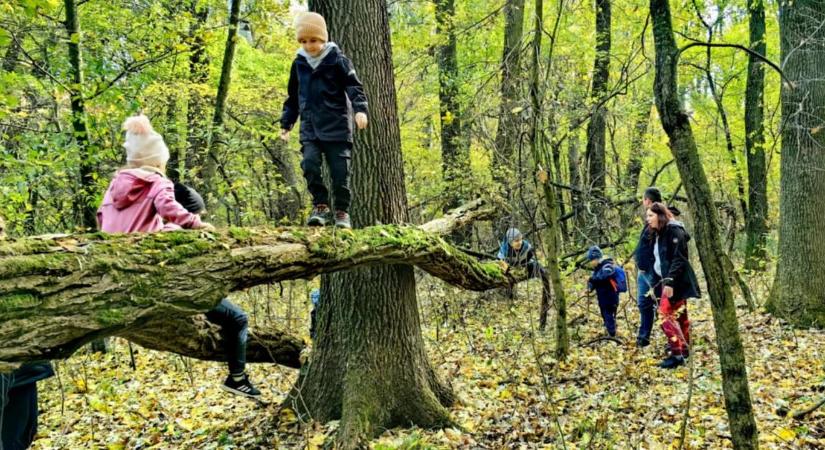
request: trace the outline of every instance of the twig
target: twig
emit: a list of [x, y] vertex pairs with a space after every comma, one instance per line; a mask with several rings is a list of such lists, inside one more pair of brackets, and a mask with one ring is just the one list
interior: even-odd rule
[[817, 409], [825, 405], [825, 395], [820, 400], [811, 406], [803, 410], [792, 413], [792, 418], [798, 420], [803, 418]]
[[692, 396], [694, 383], [694, 379], [693, 375], [694, 371], [694, 360], [696, 356], [694, 354], [692, 358], [688, 358], [689, 362], [689, 376], [688, 395], [684, 415], [681, 426], [679, 444], [676, 450], [683, 450], [684, 445], [690, 410]]

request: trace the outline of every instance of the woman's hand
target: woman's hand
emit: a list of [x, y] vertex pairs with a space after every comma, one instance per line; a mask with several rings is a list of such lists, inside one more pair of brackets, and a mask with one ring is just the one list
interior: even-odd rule
[[671, 286], [664, 286], [662, 294], [662, 297], [670, 299], [673, 295], [673, 287]]
[[282, 129], [280, 134], [280, 138], [284, 141], [288, 141], [289, 139], [290, 130]]
[[355, 121], [357, 125], [358, 129], [363, 129], [367, 127], [368, 123], [368, 119], [366, 114], [362, 112], [359, 112], [355, 114]]

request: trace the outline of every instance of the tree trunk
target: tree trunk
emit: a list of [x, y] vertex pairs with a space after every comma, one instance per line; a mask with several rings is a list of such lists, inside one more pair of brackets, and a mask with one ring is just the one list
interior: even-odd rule
[[[643, 159], [647, 156], [648, 152], [645, 147], [645, 141], [650, 120], [652, 102], [652, 98], [646, 98], [639, 107], [638, 113], [633, 128], [632, 136], [630, 140], [630, 155], [627, 168], [625, 190], [627, 194], [635, 197], [638, 193], [640, 187], [639, 182], [641, 171], [643, 167]], [[622, 215], [623, 228], [630, 226], [635, 208], [627, 208]]]
[[782, 1], [780, 5], [780, 32], [782, 69], [789, 80], [783, 83], [781, 88], [782, 120], [785, 125], [782, 129], [782, 157], [781, 161], [779, 247], [777, 273], [768, 306], [773, 313], [800, 327], [825, 327], [825, 277], [815, 273], [825, 266], [825, 242], [820, 234], [825, 216], [824, 198], [825, 186], [825, 131], [825, 65], [825, 28], [821, 25], [825, 19], [825, 7], [821, 1], [807, 0], [797, 2]]
[[311, 278], [319, 274], [372, 265], [413, 264], [450, 283], [470, 289], [481, 290], [508, 286], [527, 275], [522, 272], [504, 274], [495, 262], [481, 263], [445, 242], [441, 237], [481, 216], [491, 217], [493, 209], [476, 203], [473, 209], [460, 209], [449, 216], [418, 227], [386, 225], [343, 233], [328, 229], [285, 228], [233, 229], [212, 234], [189, 231], [166, 233], [119, 235], [107, 234], [43, 236], [0, 243], [0, 360], [9, 362], [69, 357], [79, 346], [97, 338], [140, 330], [149, 321], [184, 317], [208, 311], [230, 292], [257, 285], [292, 279]]
[[564, 360], [569, 352], [569, 339], [567, 329], [566, 300], [559, 267], [558, 255], [561, 241], [557, 200], [555, 189], [553, 185], [552, 154], [544, 148], [544, 141], [540, 135], [539, 126], [542, 122], [541, 87], [539, 81], [539, 64], [541, 52], [541, 38], [543, 31], [543, 0], [535, 0], [535, 9], [534, 31], [531, 56], [532, 60], [530, 76], [530, 95], [532, 114], [530, 133], [532, 154], [537, 164], [545, 168], [548, 179], [541, 184], [547, 209], [547, 268], [553, 289], [556, 311], [555, 327], [556, 337], [556, 357]]
[[668, 0], [651, 0], [650, 4], [656, 55], [656, 72], [654, 84], [655, 100], [663, 128], [668, 135], [672, 152], [682, 179], [691, 182], [685, 183], [689, 208], [693, 216], [696, 235], [696, 243], [709, 291], [722, 372], [722, 384], [733, 444], [736, 449], [758, 449], [757, 432], [749, 391], [743, 346], [739, 332], [735, 306], [721, 244], [717, 216], [710, 188], [699, 157], [688, 116], [684, 110], [678, 91], [677, 64], [678, 52], [674, 38], [669, 4]]
[[461, 204], [462, 188], [461, 181], [466, 179], [469, 169], [469, 150], [466, 139], [462, 132], [462, 118], [459, 100], [459, 76], [457, 64], [457, 41], [455, 31], [455, 0], [435, 0], [435, 14], [438, 36], [442, 41], [437, 50], [437, 59], [439, 74], [439, 91], [442, 159], [442, 167], [447, 197], [444, 207], [445, 211]]
[[491, 167], [493, 178], [504, 189], [505, 197], [509, 199], [514, 170], [513, 158], [519, 141], [520, 131], [520, 114], [517, 108], [521, 107], [520, 67], [524, 19], [524, 0], [506, 0], [505, 9], [504, 44], [501, 67], [500, 108], [492, 167]]
[[209, 57], [204, 36], [208, 18], [209, 10], [200, 0], [190, 0], [190, 12], [195, 21], [190, 29], [190, 38], [193, 42], [189, 59], [190, 88], [188, 94], [187, 119], [187, 146], [185, 154], [184, 170], [180, 177], [181, 182], [187, 180], [200, 192], [207, 192], [207, 187], [200, 179], [205, 161], [203, 157], [207, 150], [207, 137], [208, 124], [206, 117], [206, 103], [205, 92], [209, 78]]
[[[748, 199], [749, 209], [746, 224], [747, 231], [746, 268], [750, 270], [765, 270], [766, 238], [768, 233], [767, 218], [768, 211], [767, 196], [767, 167], [764, 146], [764, 67], [761, 61], [749, 54], [745, 102], [745, 139], [748, 173]], [[763, 56], [766, 56], [765, 25], [765, 12], [762, 0], [751, 0], [749, 9], [750, 47], [753, 51]]]
[[84, 96], [83, 95], [84, 80], [81, 44], [81, 33], [77, 8], [76, 0], [64, 0], [66, 15], [64, 24], [68, 37], [67, 41], [71, 81], [71, 89], [69, 93], [71, 97], [71, 120], [74, 138], [81, 156], [79, 170], [79, 193], [76, 197], [76, 209], [80, 214], [82, 227], [92, 230], [97, 228], [96, 209], [93, 203], [95, 196], [94, 165], [91, 161], [95, 159], [91, 153]]
[[[360, 448], [366, 440], [393, 426], [436, 427], [451, 423], [445, 406], [453, 403], [453, 392], [437, 378], [425, 352], [420, 327], [414, 273], [410, 265], [386, 265], [322, 277], [322, 301], [318, 313], [317, 346], [295, 385], [287, 403], [300, 412], [322, 422], [339, 419], [338, 443], [341, 447]], [[356, 229], [375, 222], [398, 223], [407, 221], [406, 198], [394, 83], [387, 3], [382, 0], [366, 0], [355, 2], [332, 0], [313, 0], [309, 7], [325, 16], [331, 35], [351, 58], [363, 81], [373, 114], [370, 127], [356, 136], [353, 163], [353, 221]]]
[[[120, 336], [149, 349], [175, 353], [188, 357], [204, 360], [224, 362], [226, 357], [223, 339], [220, 333], [220, 327], [207, 321], [204, 315], [194, 315], [196, 316], [165, 318], [148, 322], [139, 328], [120, 333]], [[253, 363], [275, 363], [294, 368], [300, 368], [300, 354], [306, 345], [301, 339], [276, 329], [257, 329], [250, 326], [246, 352], [246, 361]]]
[[606, 162], [605, 152], [607, 107], [603, 104], [607, 91], [609, 79], [609, 68], [611, 45], [611, 7], [610, 0], [596, 0], [596, 38], [594, 66], [591, 93], [591, 99], [594, 104], [594, 110], [587, 128], [587, 146], [586, 153], [588, 162], [589, 176], [588, 182], [590, 195], [588, 199], [594, 220], [590, 220], [588, 224], [588, 236], [592, 243], [601, 242], [604, 234], [599, 225], [599, 219], [603, 218], [605, 188]]

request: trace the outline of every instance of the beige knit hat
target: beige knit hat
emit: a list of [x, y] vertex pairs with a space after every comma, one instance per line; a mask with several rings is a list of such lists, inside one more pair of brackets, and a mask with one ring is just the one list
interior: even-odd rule
[[126, 150], [127, 158], [127, 162], [131, 165], [136, 167], [147, 166], [160, 168], [165, 166], [169, 158], [169, 151], [161, 135], [154, 131], [148, 118], [145, 115], [141, 114], [127, 118], [122, 127], [126, 132], [126, 138], [123, 146]]
[[298, 15], [295, 22], [296, 34], [296, 38], [298, 39], [315, 37], [325, 42], [329, 41], [325, 19], [320, 14], [313, 12], [303, 12]]

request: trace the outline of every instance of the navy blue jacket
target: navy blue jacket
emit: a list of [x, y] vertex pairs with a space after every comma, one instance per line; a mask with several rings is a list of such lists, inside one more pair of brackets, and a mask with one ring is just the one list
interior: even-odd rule
[[304, 56], [298, 55], [292, 64], [288, 86], [288, 96], [284, 103], [280, 124], [282, 129], [291, 130], [297, 120], [301, 118], [300, 137], [301, 142], [313, 140], [345, 142], [352, 142], [353, 128], [350, 110], [367, 113], [367, 99], [360, 81], [351, 62], [337, 47], [333, 47], [314, 70]]
[[655, 260], [654, 253], [654, 241], [655, 235], [651, 233], [647, 224], [646, 223], [640, 235], [639, 240], [634, 253], [634, 257], [637, 269], [646, 272], [653, 272]]
[[673, 287], [674, 293], [672, 299], [677, 300], [689, 298], [697, 298], [701, 296], [697, 278], [689, 261], [688, 250], [688, 243], [691, 237], [684, 228], [683, 223], [676, 221], [670, 221], [665, 229], [657, 235], [663, 285]]
[[611, 282], [615, 273], [615, 264], [612, 259], [606, 258], [599, 263], [595, 268], [588, 282], [588, 290], [595, 290], [598, 299], [600, 303], [618, 302], [619, 298], [619, 294], [617, 290]]
[[513, 249], [505, 239], [501, 242], [499, 251], [497, 255], [497, 259], [506, 261], [508, 265], [515, 266], [525, 265], [535, 260], [536, 255], [533, 247], [528, 240], [523, 239], [521, 248], [518, 250]]

